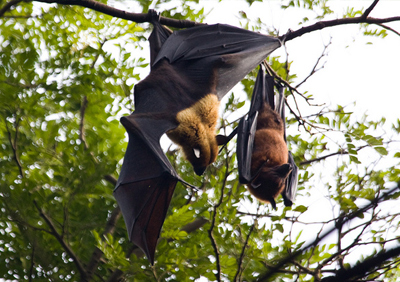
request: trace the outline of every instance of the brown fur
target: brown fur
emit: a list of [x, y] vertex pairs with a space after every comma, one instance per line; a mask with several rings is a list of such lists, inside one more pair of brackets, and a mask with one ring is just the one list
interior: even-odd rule
[[[216, 95], [209, 94], [194, 104], [193, 106], [182, 111], [177, 114], [176, 119], [179, 123], [178, 127], [167, 132], [167, 135], [170, 139], [181, 147], [186, 157], [192, 164], [196, 173], [200, 175], [202, 174], [207, 166], [216, 160], [218, 152], [218, 147], [217, 140], [215, 135], [217, 126], [219, 102]], [[193, 151], [194, 148], [200, 150], [200, 158], [196, 157]]]
[[[284, 124], [277, 112], [273, 111], [269, 105], [265, 103], [259, 114], [257, 121], [257, 129], [255, 136], [252, 158], [251, 171], [251, 175], [255, 175], [259, 173], [257, 177], [248, 186], [249, 191], [257, 198], [264, 202], [270, 202], [282, 192], [285, 186], [285, 181], [291, 170], [290, 166], [288, 164], [288, 151], [286, 143], [284, 139]], [[254, 189], [252, 185], [260, 185], [260, 186]]]

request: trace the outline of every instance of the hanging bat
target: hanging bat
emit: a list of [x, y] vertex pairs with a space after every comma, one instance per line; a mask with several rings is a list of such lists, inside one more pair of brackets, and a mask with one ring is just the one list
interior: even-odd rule
[[298, 169], [291, 154], [288, 150], [286, 142], [283, 87], [280, 86], [276, 107], [274, 101], [274, 81], [273, 77], [267, 75], [264, 67], [260, 64], [260, 69], [256, 80], [249, 112], [246, 116], [241, 119], [238, 126], [237, 155], [240, 182], [246, 184], [251, 194], [261, 201], [271, 203], [274, 209], [276, 209], [275, 198], [280, 194], [282, 194], [285, 206], [291, 206], [293, 202], [297, 188], [297, 179]]
[[223, 24], [211, 25], [203, 25], [174, 32], [172, 34], [157, 21], [153, 21], [154, 29], [149, 39], [151, 52], [151, 72], [147, 77], [135, 86], [134, 93], [135, 111], [130, 115], [121, 118], [121, 122], [128, 132], [129, 140], [119, 178], [114, 193], [123, 214], [130, 240], [142, 249], [152, 264], [154, 263], [154, 255], [157, 242], [177, 181], [185, 183], [178, 175], [161, 149], [159, 139], [165, 132], [169, 138], [180, 146], [185, 156], [192, 165], [196, 174], [201, 175], [209, 164], [216, 160], [218, 152], [218, 144], [226, 142], [224, 138], [216, 136], [219, 102], [226, 93], [274, 50], [281, 46], [281, 42], [276, 38]]

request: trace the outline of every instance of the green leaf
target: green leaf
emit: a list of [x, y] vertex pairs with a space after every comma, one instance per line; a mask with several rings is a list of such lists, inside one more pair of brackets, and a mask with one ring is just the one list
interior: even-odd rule
[[388, 150], [387, 152], [386, 148], [382, 147], [374, 147], [374, 148], [379, 154], [384, 155], [388, 155]]

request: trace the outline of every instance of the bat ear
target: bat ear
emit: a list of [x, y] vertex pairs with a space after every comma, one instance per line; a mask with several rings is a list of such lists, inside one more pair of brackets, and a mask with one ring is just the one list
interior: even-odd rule
[[216, 139], [217, 143], [219, 146], [221, 145], [225, 145], [232, 139], [228, 137], [230, 136], [220, 135], [216, 135]]

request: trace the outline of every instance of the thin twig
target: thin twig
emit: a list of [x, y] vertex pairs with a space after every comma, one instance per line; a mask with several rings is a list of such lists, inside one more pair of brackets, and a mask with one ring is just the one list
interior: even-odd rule
[[8, 135], [8, 139], [13, 152], [13, 157], [16, 163], [19, 170], [19, 174], [22, 179], [24, 176], [23, 169], [20, 161], [19, 158], [17, 150], [18, 148], [17, 143], [18, 139], [18, 135], [19, 129], [18, 131], [19, 123], [19, 119], [14, 123], [15, 131], [14, 142], [13, 140], [11, 132], [8, 126], [8, 123], [6, 118], [4, 118], [6, 128]]
[[[343, 149], [339, 149], [337, 152], [333, 153], [313, 159], [300, 162], [299, 164], [302, 165], [306, 165], [315, 162], [323, 160], [332, 156], [339, 155], [345, 155], [350, 153], [347, 150]], [[353, 150], [358, 151], [366, 147], [369, 147], [369, 145], [364, 145], [362, 146], [361, 146], [356, 149]]]
[[[338, 226], [334, 226], [323, 234], [322, 236], [317, 235], [316, 239], [312, 242], [278, 262], [272, 269], [271, 271], [260, 277], [257, 281], [268, 281], [271, 276], [283, 267], [292, 261], [298, 256], [302, 254], [311, 247], [316, 246], [326, 237], [336, 230]], [[358, 209], [352, 213], [344, 215], [343, 219], [342, 224], [349, 222], [355, 218], [356, 218], [370, 209], [373, 208], [384, 199], [395, 192], [400, 189], [399, 184], [397, 186], [384, 193], [380, 196], [371, 201], [371, 202], [363, 207]], [[337, 281], [346, 281], [344, 280], [334, 280]]]
[[400, 32], [399, 32], [392, 28], [386, 25], [382, 24], [376, 24], [379, 26], [383, 28], [391, 31], [399, 36], [400, 36]]
[[84, 146], [85, 150], [89, 149], [88, 148], [88, 145], [85, 137], [84, 128], [84, 122], [85, 112], [88, 104], [88, 100], [86, 94], [84, 97], [83, 95], [80, 111], [80, 118], [79, 133], [79, 137]]
[[104, 179], [105, 180], [114, 186], [116, 186], [117, 182], [117, 180], [114, 176], [110, 175], [106, 175], [103, 177]]
[[77, 256], [68, 244], [60, 235], [57, 231], [56, 228], [51, 220], [44, 212], [39, 206], [37, 202], [35, 200], [33, 201], [40, 215], [44, 220], [46, 223], [50, 228], [52, 232], [52, 235], [57, 239], [64, 249], [74, 262], [81, 276], [81, 280], [83, 281], [87, 281], [86, 276], [87, 278], [87, 274], [83, 265], [80, 261]]
[[290, 31], [286, 34], [278, 37], [282, 40], [288, 41], [301, 36], [305, 34], [326, 28], [336, 26], [350, 24], [358, 24], [362, 23], [373, 24], [381, 24], [396, 21], [400, 21], [400, 16], [389, 17], [385, 18], [375, 18], [371, 17], [363, 18], [363, 16], [359, 16], [361, 17], [346, 18], [334, 19], [336, 20], [321, 21], [309, 26], [303, 27], [295, 31]]
[[223, 182], [221, 186], [221, 194], [218, 203], [214, 205], [213, 210], [213, 215], [212, 217], [210, 229], [208, 231], [209, 237], [215, 254], [216, 262], [217, 273], [215, 274], [217, 281], [221, 282], [221, 271], [220, 258], [220, 254], [216, 242], [215, 238], [213, 234], [213, 230], [215, 225], [217, 209], [222, 204], [224, 195], [224, 189], [226, 184], [227, 178], [229, 175], [229, 159], [230, 158], [226, 157], [225, 176]]
[[255, 219], [252, 226], [251, 227], [246, 237], [246, 239], [243, 245], [242, 249], [238, 262], [238, 266], [237, 271], [236, 273], [233, 281], [238, 281], [238, 279], [239, 275], [243, 272], [242, 267], [245, 251], [247, 247], [250, 236], [254, 229], [256, 224], [256, 219]]
[[32, 249], [31, 256], [31, 263], [29, 271], [29, 280], [27, 281], [31, 282], [33, 277], [34, 266], [34, 262], [35, 248], [35, 244], [31, 244]]
[[[200, 217], [193, 221], [193, 222], [189, 223], [183, 227], [182, 228], [181, 230], [187, 232], [188, 234], [193, 232], [197, 230], [203, 226], [204, 224], [208, 222], [208, 220], [204, 218]], [[143, 256], [144, 254], [142, 250], [135, 245], [133, 245], [126, 253], [126, 258], [128, 258], [133, 254], [138, 258]], [[123, 277], [124, 273], [121, 269], [116, 269], [108, 279], [107, 282], [114, 282], [121, 281], [122, 276]], [[159, 238], [159, 241], [163, 239]]]
[[[376, 0], [365, 12], [362, 16], [358, 17], [335, 19], [336, 20], [321, 21], [309, 26], [303, 27], [295, 31], [290, 31], [286, 34], [278, 37], [282, 42], [294, 39], [294, 38], [299, 37], [307, 33], [322, 29], [329, 27], [347, 24], [357, 24], [362, 23], [375, 24], [379, 24], [396, 21], [400, 21], [400, 16], [384, 18], [376, 18], [368, 17], [370, 10], [372, 10], [378, 1]], [[75, 5], [85, 7], [111, 16], [133, 21], [138, 23], [151, 22], [153, 18], [150, 13], [131, 13], [111, 7], [97, 1], [91, 0], [37, 0], [38, 2], [49, 3], [54, 3], [66, 5]], [[203, 24], [187, 20], [178, 20], [164, 17], [160, 17], [160, 23], [167, 26], [179, 28], [186, 28]], [[15, 0], [11, 2], [20, 2], [20, 0]]]
[[[115, 230], [116, 224], [121, 216], [121, 212], [119, 207], [117, 207], [112, 211], [111, 215], [106, 224], [106, 226], [101, 237], [103, 239], [108, 234], [113, 234]], [[87, 279], [90, 281], [99, 262], [103, 254], [101, 250], [100, 249], [96, 247], [92, 254], [91, 258], [86, 268]]]
[[320, 60], [326, 55], [325, 53], [327, 49], [332, 42], [332, 37], [331, 37], [327, 45], [325, 45], [322, 53], [317, 60], [311, 71], [308, 76], [303, 79], [303, 81], [302, 81], [295, 86], [295, 88], [297, 88], [301, 86], [303, 84], [313, 75], [320, 70], [324, 68], [325, 63], [319, 68], [317, 70], [317, 65], [318, 67]]

